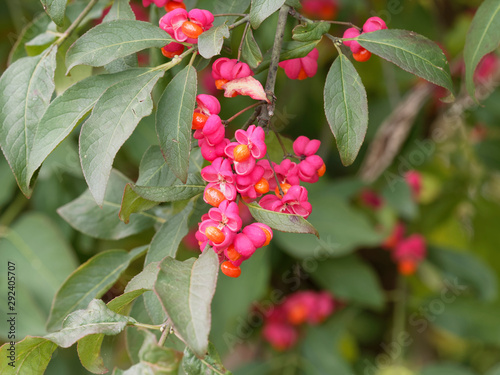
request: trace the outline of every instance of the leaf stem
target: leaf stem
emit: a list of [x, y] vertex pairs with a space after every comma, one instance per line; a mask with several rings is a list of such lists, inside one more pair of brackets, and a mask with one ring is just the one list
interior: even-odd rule
[[266, 156], [269, 162], [269, 164], [273, 172], [273, 174], [277, 183], [278, 188], [281, 196], [283, 199], [284, 195], [284, 194], [280, 184], [276, 173], [270, 157], [269, 155], [270, 154], [266, 152]]
[[271, 102], [261, 108], [268, 110], [262, 110], [259, 119], [259, 126], [264, 127], [269, 125], [271, 117], [274, 115], [275, 101], [274, 93], [278, 69], [278, 65], [280, 57], [288, 14], [290, 7], [286, 5], [284, 5], [280, 8], [275, 37], [271, 55], [271, 60], [268, 72], [265, 88], [266, 93]]
[[[164, 70], [166, 71], [177, 65], [188, 55], [192, 53], [197, 51], [197, 47], [192, 47], [194, 48], [189, 49], [181, 54], [181, 55], [176, 56], [170, 61], [164, 64], [152, 68], [153, 72], [155, 70]], [[196, 52], [195, 55], [196, 57]]]
[[361, 31], [363, 29], [359, 27], [350, 22], [337, 21], [329, 20], [312, 20], [304, 16], [298, 12], [293, 8], [291, 8], [289, 12], [290, 15], [298, 20], [302, 22], [310, 23], [314, 23], [325, 22], [331, 24], [335, 24], [353, 27]]
[[215, 17], [232, 16], [240, 17], [244, 17], [248, 16], [248, 14], [242, 13], [221, 13], [220, 14], [216, 14], [212, 15]]
[[9, 205], [0, 218], [0, 226], [8, 227], [13, 220], [20, 214], [26, 205], [30, 201], [21, 193], [16, 196], [14, 201]]
[[97, 4], [98, 0], [91, 0], [82, 12], [68, 28], [64, 33], [56, 42], [57, 45], [59, 45], [72, 34], [87, 15], [96, 4]]
[[159, 346], [163, 346], [170, 333], [170, 327], [168, 324], [164, 324], [160, 330], [164, 329], [163, 330], [160, 339], [158, 340], [158, 344]]
[[238, 50], [237, 60], [240, 61], [243, 46], [246, 35], [250, 26], [250, 24], [248, 21], [247, 23], [243, 32], [243, 33], [240, 44]]
[[130, 324], [136, 327], [148, 329], [155, 330], [159, 330], [161, 331], [163, 326], [165, 325], [161, 324], [163, 325], [152, 325], [143, 323], [135, 322], [137, 323], [132, 323]]
[[233, 24], [229, 26], [228, 27], [229, 30], [233, 29], [249, 21], [249, 15], [247, 15], [241, 19], [237, 21]]
[[228, 124], [236, 118], [245, 112], [251, 109], [260, 105], [262, 104], [259, 102], [257, 102], [243, 109], [228, 119], [222, 122], [225, 124]]

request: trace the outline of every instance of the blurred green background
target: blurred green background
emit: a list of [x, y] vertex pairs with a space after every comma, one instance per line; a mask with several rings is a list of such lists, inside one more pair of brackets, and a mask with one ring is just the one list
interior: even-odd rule
[[[320, 231], [321, 241], [310, 235], [276, 234], [274, 241], [244, 265], [242, 276], [236, 280], [220, 277], [212, 308], [213, 322], [211, 337], [227, 367], [239, 375], [262, 374], [412, 374], [433, 375], [500, 374], [500, 306], [497, 277], [500, 272], [500, 173], [500, 91], [497, 87], [479, 106], [465, 106], [456, 122], [444, 129], [445, 136], [436, 141], [428, 138], [450, 106], [438, 101], [439, 93], [432, 89], [416, 117], [409, 134], [391, 167], [375, 183], [369, 184], [359, 178], [360, 167], [380, 126], [396, 107], [398, 102], [419, 83], [418, 79], [375, 57], [368, 62], [355, 64], [367, 89], [370, 110], [368, 134], [357, 161], [350, 167], [343, 167], [323, 111], [323, 87], [327, 72], [337, 53], [329, 40], [323, 40], [318, 47], [320, 54], [318, 74], [302, 82], [289, 80], [280, 68], [277, 84], [277, 113], [273, 125], [292, 140], [301, 135], [322, 140], [320, 154], [327, 164], [327, 174], [315, 186], [307, 186], [313, 210], [310, 221]], [[0, 155], [0, 227], [17, 240], [0, 242], [0, 257], [20, 246], [30, 254], [18, 267], [19, 313], [18, 340], [27, 335], [43, 335], [52, 298], [60, 284], [80, 264], [105, 249], [131, 249], [150, 242], [154, 229], [150, 227], [118, 240], [94, 238], [75, 230], [57, 214], [57, 209], [80, 196], [86, 189], [78, 158], [76, 131], [43, 163], [32, 199], [28, 200], [21, 194], [5, 159]], [[337, 19], [361, 24], [370, 16], [379, 15], [387, 21], [388, 27], [413, 30], [437, 42], [447, 53], [458, 89], [462, 84], [460, 67], [465, 37], [475, 10], [481, 1], [453, 0], [342, 0]], [[300, 342], [287, 352], [276, 352], [261, 337], [262, 316], [256, 313], [255, 305], [269, 303], [275, 290], [289, 293], [298, 290], [328, 290], [345, 305], [320, 327], [303, 327]], [[395, 264], [380, 246], [398, 220], [405, 221], [409, 233], [423, 234], [429, 246], [429, 255], [416, 274], [405, 281], [402, 290]], [[10, 1], [2, 0], [0, 4], [0, 69], [5, 70], [9, 53], [23, 28], [44, 11], [37, 0]], [[130, 179], [136, 180], [140, 159], [148, 147], [157, 143], [153, 117], [144, 118], [117, 156], [114, 166]], [[57, 350], [46, 374], [86, 374], [73, 348]], [[105, 339], [104, 359], [125, 369], [131, 363], [127, 353], [125, 335]], [[408, 165], [423, 176], [423, 192], [416, 202], [401, 173]], [[271, 17], [254, 34], [263, 51], [272, 46], [276, 17]], [[228, 118], [251, 102], [246, 96], [230, 99], [220, 97], [223, 110], [220, 117]], [[103, 298], [109, 300], [122, 292], [126, 284], [142, 267], [142, 260], [134, 263], [119, 281]], [[363, 203], [359, 193], [368, 187], [383, 197], [383, 207], [376, 211]], [[408, 331], [412, 342], [404, 348], [405, 355], [390, 356], [397, 351], [392, 335], [402, 329]], [[449, 282], [467, 286], [452, 302], [444, 302], [443, 292]], [[178, 257], [185, 258], [197, 255], [185, 242]], [[236, 51], [242, 31], [240, 27], [227, 47]], [[193, 229], [205, 207], [201, 205], [192, 216]], [[233, 131], [247, 118], [241, 118], [230, 125]], [[5, 321], [0, 326], [0, 341], [5, 339]], [[340, 36], [344, 29], [333, 25], [331, 32]], [[280, 154], [275, 140], [270, 147], [275, 156]], [[406, 297], [401, 311], [400, 294], [403, 289]], [[141, 315], [140, 299], [133, 308]], [[256, 76], [262, 83], [266, 76], [261, 73]], [[164, 212], [176, 209], [167, 205]]]

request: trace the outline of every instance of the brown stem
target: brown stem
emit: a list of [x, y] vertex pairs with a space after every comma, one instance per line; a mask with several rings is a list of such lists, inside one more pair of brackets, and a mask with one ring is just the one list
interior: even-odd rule
[[286, 5], [283, 5], [280, 10], [271, 57], [271, 62], [269, 67], [265, 90], [270, 103], [262, 107], [261, 113], [259, 117], [259, 126], [266, 127], [269, 125], [271, 117], [274, 115], [275, 101], [274, 93], [279, 61], [283, 42], [285, 28], [290, 7]]
[[237, 60], [240, 61], [241, 56], [242, 52], [243, 44], [247, 33], [250, 26], [250, 24], [248, 21], [247, 23], [243, 32], [243, 33], [240, 44], [238, 50]]
[[228, 124], [236, 118], [242, 114], [250, 109], [254, 108], [262, 104], [259, 102], [257, 102], [243, 109], [228, 119], [222, 122], [227, 125]]

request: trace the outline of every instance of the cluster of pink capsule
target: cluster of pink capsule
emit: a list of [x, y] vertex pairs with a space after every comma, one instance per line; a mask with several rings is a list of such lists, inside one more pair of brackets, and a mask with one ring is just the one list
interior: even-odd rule
[[274, 307], [267, 312], [262, 335], [276, 350], [283, 351], [292, 347], [299, 340], [299, 328], [305, 324], [318, 325], [325, 321], [334, 311], [338, 309], [339, 304], [328, 291], [315, 292], [317, 291], [300, 291], [287, 296], [283, 303]]
[[[212, 163], [201, 170], [201, 176], [208, 183], [203, 194], [205, 202], [213, 206], [208, 213], [202, 216], [196, 236], [202, 252], [208, 244], [219, 256], [222, 272], [231, 277], [238, 277], [241, 273], [240, 264], [250, 258], [258, 248], [268, 245], [273, 236], [272, 228], [262, 223], [255, 223], [242, 227], [237, 200], [241, 199], [248, 203], [259, 199], [260, 206], [268, 210], [283, 213], [295, 214], [307, 218], [312, 211], [306, 188], [300, 185], [300, 181], [314, 183], [325, 173], [325, 166], [321, 157], [316, 154], [321, 142], [302, 136], [295, 140], [293, 147], [298, 164], [286, 158], [279, 164], [264, 159], [267, 152], [264, 129], [254, 125], [236, 131], [234, 141], [230, 141], [226, 136], [225, 126], [219, 115], [221, 107], [217, 98], [211, 95], [201, 94], [196, 97], [197, 107], [193, 114], [192, 127], [203, 157]], [[254, 75], [248, 65], [234, 59], [220, 58], [212, 65], [212, 75], [218, 88], [222, 88], [228, 82]]]

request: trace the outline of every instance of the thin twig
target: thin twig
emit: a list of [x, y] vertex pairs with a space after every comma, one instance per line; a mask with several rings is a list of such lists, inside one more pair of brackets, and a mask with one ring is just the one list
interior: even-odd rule
[[240, 61], [243, 46], [246, 35], [250, 26], [250, 24], [248, 21], [247, 23], [243, 32], [243, 33], [240, 44], [238, 50], [237, 60]]
[[286, 148], [283, 142], [279, 133], [273, 129], [274, 134], [275, 134], [278, 141], [282, 149], [284, 154], [283, 159], [284, 159], [289, 156], [291, 156], [286, 149]]
[[279, 190], [282, 199], [284, 196], [284, 194], [280, 184], [276, 173], [270, 157], [268, 152], [267, 154], [266, 152], [266, 156], [269, 162], [269, 164], [273, 172], [273, 174], [277, 183], [277, 186]]
[[262, 106], [258, 106], [255, 110], [251, 116], [247, 121], [241, 128], [243, 130], [249, 129], [247, 128], [251, 125], [252, 125], [259, 115], [261, 111]]
[[325, 22], [331, 24], [335, 24], [353, 27], [359, 30], [363, 29], [359, 27], [350, 22], [337, 21], [331, 20], [312, 20], [304, 16], [295, 10], [295, 9], [291, 8], [289, 12], [290, 15], [298, 20], [302, 22], [310, 23], [314, 23]]
[[266, 93], [270, 101], [268, 105], [263, 105], [261, 113], [259, 117], [259, 126], [264, 127], [268, 126], [271, 118], [274, 114], [275, 104], [275, 100], [274, 93], [279, 61], [280, 57], [288, 14], [290, 7], [286, 5], [283, 5], [280, 10], [277, 24], [275, 37], [271, 55], [271, 60], [268, 72], [265, 88]]
[[166, 340], [170, 333], [170, 327], [168, 324], [164, 324], [162, 327], [163, 330], [160, 338], [158, 341], [158, 345], [161, 346], [163, 346]]
[[236, 118], [250, 109], [254, 108], [262, 104], [259, 102], [257, 102], [243, 109], [228, 119], [222, 122], [225, 124], [228, 124]]
[[249, 17], [248, 15], [237, 21], [233, 24], [227, 27], [231, 30], [249, 21]]
[[72, 34], [87, 15], [96, 4], [99, 0], [91, 0], [88, 4], [80, 14], [64, 33], [56, 42], [57, 45], [59, 45]]

